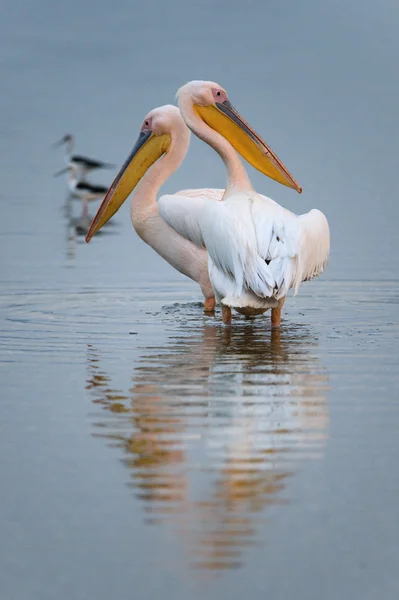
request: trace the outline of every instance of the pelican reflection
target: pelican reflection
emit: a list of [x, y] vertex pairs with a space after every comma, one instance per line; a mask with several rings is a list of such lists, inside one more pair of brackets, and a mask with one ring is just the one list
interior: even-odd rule
[[323, 453], [329, 419], [326, 398], [329, 378], [319, 360], [314, 334], [301, 327], [290, 326], [289, 330], [273, 330], [268, 333], [254, 323], [245, 322], [233, 330], [204, 325], [192, 332], [175, 334], [163, 346], [143, 348], [133, 370], [132, 385], [128, 393], [115, 388], [99, 351], [89, 345], [87, 356], [88, 374], [87, 387], [92, 397], [106, 412], [93, 426], [95, 433], [121, 449], [129, 475], [129, 484], [151, 523], [169, 522], [187, 545], [190, 562], [199, 568], [216, 570], [238, 567], [244, 559], [246, 547], [258, 542], [260, 525], [265, 523], [268, 506], [289, 501], [289, 478], [300, 470], [301, 461], [316, 459]]

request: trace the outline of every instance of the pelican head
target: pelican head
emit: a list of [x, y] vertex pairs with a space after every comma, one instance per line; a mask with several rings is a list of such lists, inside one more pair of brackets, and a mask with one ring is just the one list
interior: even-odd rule
[[182, 131], [189, 133], [178, 108], [171, 105], [167, 105], [151, 110], [144, 119], [140, 131], [139, 136], [131, 152], [108, 191], [97, 213], [94, 218], [86, 237], [87, 243], [99, 230], [119, 209], [151, 166], [163, 155], [168, 152], [172, 142], [172, 137]]
[[243, 118], [230, 102], [226, 90], [216, 83], [208, 81], [191, 81], [179, 89], [177, 93], [178, 104], [189, 128], [194, 131], [194, 123], [190, 116], [190, 107], [194, 112], [204, 123], [227, 139], [237, 152], [255, 168], [272, 179], [301, 193], [302, 189], [290, 174], [279, 158], [247, 122]]

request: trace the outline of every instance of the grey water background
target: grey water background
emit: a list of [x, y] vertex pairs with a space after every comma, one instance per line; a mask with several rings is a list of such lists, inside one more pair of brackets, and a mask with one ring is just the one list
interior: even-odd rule
[[[397, 598], [399, 592], [398, 347], [398, 102], [399, 8], [393, 0], [250, 2], [164, 2], [3, 0], [0, 9], [1, 286], [0, 293], [0, 374], [2, 415], [0, 421], [0, 592], [1, 600], [119, 598], [304, 598]], [[266, 179], [248, 166], [256, 188], [298, 213], [317, 206], [327, 214], [333, 236], [330, 267], [320, 280], [303, 285], [298, 296], [287, 300], [281, 332], [271, 332], [267, 318], [249, 322], [237, 317], [231, 331], [220, 326], [220, 315], [204, 317], [198, 288], [169, 267], [133, 233], [126, 203], [110, 227], [86, 246], [75, 225], [82, 207], [66, 202], [66, 182], [51, 177], [63, 164], [62, 152], [50, 146], [67, 131], [76, 134], [77, 152], [121, 164], [135, 141], [142, 118], [152, 107], [173, 101], [178, 86], [193, 78], [214, 79], [226, 88], [232, 102], [273, 147], [304, 188], [302, 197]], [[164, 189], [224, 185], [223, 166], [211, 150], [194, 138], [186, 161]], [[92, 173], [92, 182], [111, 183], [113, 172]]]

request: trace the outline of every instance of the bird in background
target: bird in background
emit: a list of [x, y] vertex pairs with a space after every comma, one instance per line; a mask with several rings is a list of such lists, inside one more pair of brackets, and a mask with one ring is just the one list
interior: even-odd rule
[[80, 169], [74, 166], [68, 165], [68, 166], [55, 173], [54, 178], [65, 173], [68, 173], [68, 187], [72, 197], [84, 200], [91, 201], [97, 200], [104, 197], [108, 190], [108, 187], [100, 184], [94, 184], [82, 178]]
[[87, 174], [92, 171], [98, 169], [112, 169], [116, 167], [113, 164], [93, 159], [80, 155], [72, 154], [74, 145], [74, 137], [70, 134], [65, 134], [63, 138], [54, 144], [54, 147], [58, 147], [64, 144], [65, 150], [65, 160], [68, 166], [75, 168], [79, 179], [84, 180]]
[[[312, 279], [323, 272], [329, 258], [330, 238], [328, 222], [323, 213], [316, 209], [298, 216], [284, 208], [269, 198], [255, 192], [237, 152], [253, 166], [265, 175], [301, 193], [300, 187], [277, 156], [233, 106], [223, 88], [215, 82], [193, 81], [179, 89], [177, 94], [179, 109], [185, 123], [192, 132], [216, 151], [224, 162], [227, 172], [226, 192], [220, 194], [220, 199], [210, 198], [200, 190], [161, 196], [158, 202], [157, 222], [160, 226], [152, 232], [161, 238], [157, 251], [176, 268], [198, 281], [190, 272], [198, 254], [180, 252], [182, 238], [196, 246], [199, 251], [208, 250], [208, 274], [216, 299], [222, 305], [222, 319], [225, 324], [230, 324], [232, 319], [231, 308], [249, 317], [264, 313], [270, 308], [272, 327], [280, 327], [281, 312], [288, 290], [292, 287], [297, 294], [301, 282]], [[162, 107], [150, 112], [143, 122], [137, 142], [110, 188], [93, 221], [86, 237], [87, 242], [113, 216], [136, 186], [138, 190], [132, 200], [131, 214], [134, 212], [134, 200], [138, 193], [145, 213], [146, 197], [150, 194], [152, 199], [167, 179], [182, 163], [190, 140], [170, 107]], [[171, 261], [162, 251], [172, 239], [178, 240]], [[165, 225], [169, 225], [180, 238], [174, 238]], [[149, 231], [148, 224], [143, 220], [144, 226]]]

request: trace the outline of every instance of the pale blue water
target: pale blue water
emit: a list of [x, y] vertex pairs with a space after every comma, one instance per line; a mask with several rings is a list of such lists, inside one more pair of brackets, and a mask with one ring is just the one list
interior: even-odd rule
[[[353, 599], [397, 598], [399, 592], [398, 561], [398, 313], [399, 291], [397, 239], [398, 83], [397, 72], [399, 10], [394, 2], [372, 2], [201, 3], [70, 2], [62, 6], [47, 0], [31, 3], [5, 1], [0, 8], [0, 67], [4, 89], [0, 96], [1, 202], [0, 374], [2, 417], [0, 421], [0, 595], [2, 600], [194, 598]], [[172, 101], [178, 86], [192, 78], [215, 79], [227, 89], [233, 103], [275, 149], [305, 189], [301, 197], [250, 170], [255, 187], [298, 213], [316, 206], [327, 214], [332, 231], [332, 258], [322, 279], [303, 285], [298, 296], [287, 300], [281, 333], [270, 332], [268, 319], [247, 321], [238, 317], [231, 331], [220, 326], [220, 319], [203, 316], [198, 288], [169, 267], [134, 235], [125, 206], [110, 227], [87, 247], [75, 230], [82, 210], [78, 202], [65, 206], [66, 185], [51, 175], [63, 165], [62, 153], [50, 145], [69, 130], [77, 136], [77, 152], [121, 164], [134, 142], [142, 118], [153, 107]], [[210, 149], [194, 139], [187, 160], [164, 189], [224, 185], [223, 167]], [[94, 173], [91, 180], [109, 184], [114, 173]]]

